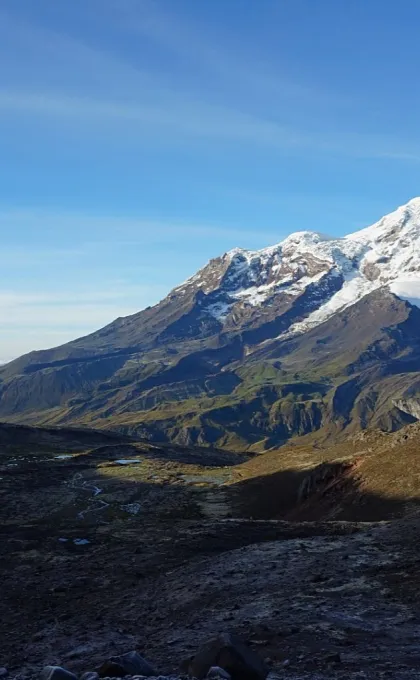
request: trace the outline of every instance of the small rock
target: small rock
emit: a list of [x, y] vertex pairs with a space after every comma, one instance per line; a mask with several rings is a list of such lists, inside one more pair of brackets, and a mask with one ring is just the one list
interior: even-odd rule
[[206, 676], [206, 678], [210, 678], [214, 679], [221, 678], [225, 680], [231, 680], [231, 676], [227, 671], [222, 668], [218, 666], [212, 666], [209, 670]]
[[77, 676], [69, 671], [59, 666], [47, 666], [42, 669], [41, 675], [41, 680], [77, 680]]
[[202, 680], [205, 678], [211, 667], [216, 666], [221, 667], [230, 674], [232, 680], [265, 680], [268, 673], [268, 669], [260, 657], [233, 634], [223, 633], [203, 646], [190, 662], [188, 666], [188, 674], [192, 677]]
[[341, 663], [341, 657], [339, 653], [338, 652], [336, 653], [331, 653], [324, 657], [324, 661], [328, 663]]
[[82, 644], [77, 647], [73, 649], [66, 653], [63, 657], [65, 659], [74, 659], [84, 655], [92, 651], [91, 645], [87, 644]]
[[0, 667], [0, 678], [5, 678], [8, 674], [8, 669], [5, 667]]
[[113, 678], [117, 677], [122, 679], [126, 676], [132, 676], [139, 675], [145, 677], [157, 676], [158, 674], [148, 662], [135, 651], [133, 651], [122, 655], [113, 657], [102, 665], [98, 672], [100, 677], [103, 678], [108, 677]]
[[46, 634], [44, 631], [37, 631], [32, 637], [32, 641], [36, 642], [42, 640], [44, 637], [45, 639]]
[[96, 672], [88, 671], [81, 675], [80, 680], [98, 680], [99, 676], [100, 675]]
[[57, 594], [64, 593], [68, 591], [68, 586], [66, 585], [58, 585], [51, 588], [50, 587], [50, 592], [53, 594]]

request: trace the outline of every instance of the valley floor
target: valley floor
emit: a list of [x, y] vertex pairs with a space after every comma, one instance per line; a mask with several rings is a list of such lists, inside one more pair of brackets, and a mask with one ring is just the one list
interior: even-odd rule
[[0, 466], [0, 506], [2, 515], [0, 543], [0, 665], [7, 666], [12, 677], [32, 677], [44, 665], [57, 663], [77, 672], [93, 669], [112, 654], [138, 649], [163, 673], [175, 671], [201, 644], [222, 630], [235, 631], [286, 678], [417, 678], [420, 668], [420, 519], [412, 507], [409, 516], [393, 522], [316, 521], [296, 522], [250, 518], [241, 495], [241, 517], [237, 515], [237, 501], [230, 506], [232, 490], [229, 483], [236, 479], [235, 454], [207, 453], [206, 466], [200, 465], [196, 452], [126, 443], [102, 445], [55, 446], [34, 454], [3, 450]]

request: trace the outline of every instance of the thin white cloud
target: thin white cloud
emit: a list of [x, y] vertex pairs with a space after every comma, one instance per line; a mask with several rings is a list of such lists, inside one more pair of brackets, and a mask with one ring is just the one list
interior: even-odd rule
[[106, 304], [75, 304], [71, 305], [47, 304], [43, 305], [26, 303], [11, 307], [0, 307], [0, 323], [3, 330], [6, 325], [23, 330], [39, 327], [42, 322], [42, 328], [55, 330], [61, 327], [71, 330], [74, 338], [80, 333], [80, 329], [87, 329], [91, 332], [109, 323], [118, 317], [133, 314], [140, 309], [134, 305], [130, 306]]
[[[92, 305], [97, 306], [108, 306], [112, 301], [117, 301], [136, 300], [137, 308], [145, 300], [147, 305], [152, 300], [156, 301], [157, 297], [167, 292], [165, 286], [144, 286], [124, 286], [119, 289], [113, 288], [109, 290], [87, 290], [83, 291], [77, 290], [65, 290], [61, 292], [39, 291], [41, 292], [0, 290], [0, 317], [3, 310], [9, 310], [21, 307], [58, 307], [67, 309], [71, 307], [84, 308]], [[0, 323], [5, 321], [0, 318]]]
[[[128, 34], [133, 33], [155, 42], [158, 46], [186, 58], [189, 63], [215, 73], [219, 80], [227, 82], [236, 91], [242, 86], [256, 94], [268, 96], [275, 95], [277, 101], [296, 100], [314, 103], [318, 101], [326, 105], [337, 99], [330, 92], [322, 91], [312, 85], [300, 83], [286, 76], [285, 69], [273, 71], [272, 59], [264, 60], [253, 52], [252, 45], [247, 45], [247, 52], [238, 48], [237, 41], [232, 43], [233, 36], [225, 32], [222, 36], [209, 35], [208, 26], [196, 23], [192, 19], [181, 15], [180, 8], [169, 5], [150, 0], [143, 0], [140, 4], [134, 0], [108, 0], [102, 5], [104, 9], [113, 10], [113, 18], [118, 21]], [[219, 26], [219, 33], [223, 28]]]
[[[208, 35], [208, 27], [196, 24], [181, 15], [178, 7], [175, 13], [172, 6], [170, 12], [159, 3], [147, 1], [101, 0], [83, 7], [83, 12], [80, 17], [94, 16], [96, 26], [106, 31], [112, 28], [114, 35], [125, 36], [135, 35], [153, 40], [158, 46], [185, 56], [190, 63], [192, 59], [195, 69], [205, 68], [216, 73], [219, 80], [227, 80], [233, 94], [239, 85], [245, 85], [248, 92], [258, 92], [263, 95], [273, 93], [284, 102], [291, 97], [313, 103], [318, 99], [327, 106], [337, 99], [331, 92], [323, 91], [307, 83], [302, 84], [288, 77], [284, 70], [272, 70], [271, 59], [260, 62], [247, 44], [247, 52], [238, 49], [238, 45], [231, 42], [232, 36], [225, 33], [221, 42], [220, 36]], [[173, 85], [173, 74], [161, 67], [158, 73], [152, 66], [149, 59], [131, 60], [121, 54], [85, 42], [62, 30], [58, 31], [35, 22], [24, 22], [22, 13], [18, 14], [2, 9], [0, 13], [0, 29], [4, 35], [3, 43], [15, 46], [15, 61], [9, 64], [5, 74], [10, 73], [10, 68], [15, 69], [14, 75], [27, 71], [28, 57], [37, 76], [47, 81], [57, 81], [55, 74], [59, 75], [59, 82], [67, 81], [69, 85], [74, 84], [74, 74], [77, 74], [77, 88], [83, 87], [83, 82], [106, 91], [112, 90], [120, 94], [125, 89], [127, 93], [133, 92], [133, 88], [141, 88], [141, 98], [151, 90], [156, 94], [177, 96]], [[176, 89], [179, 93], [183, 76], [181, 64]], [[48, 73], [39, 73], [39, 68], [46, 65]], [[349, 103], [339, 99], [342, 104]]]
[[[245, 247], [261, 247], [281, 239], [281, 234], [265, 229], [263, 224], [257, 233], [228, 224], [222, 225], [208, 224], [197, 222], [186, 222], [119, 216], [93, 214], [61, 210], [57, 211], [35, 207], [22, 209], [0, 208], [0, 229], [12, 234], [25, 229], [34, 233], [41, 232], [49, 238], [55, 237], [58, 231], [62, 242], [69, 234], [73, 243], [77, 235], [77, 246], [72, 245], [69, 249], [44, 247], [39, 251], [39, 255], [54, 258], [62, 255], [79, 256], [96, 247], [108, 244], [114, 246], [144, 246], [148, 244], [168, 243], [168, 239], [219, 238], [230, 246], [229, 240]], [[7, 253], [3, 252], [6, 258], [14, 255], [18, 258], [28, 255], [28, 249], [15, 246], [7, 246]], [[3, 253], [0, 249], [0, 261]], [[34, 257], [38, 256], [37, 250]]]
[[53, 91], [35, 92], [2, 89], [0, 93], [0, 112], [9, 112], [60, 118], [81, 123], [87, 126], [93, 126], [97, 134], [106, 130], [111, 122], [120, 126], [119, 133], [122, 138], [128, 134], [132, 144], [135, 138], [149, 141], [151, 133], [155, 132], [157, 138], [165, 130], [169, 133], [164, 142], [177, 145], [181, 142], [173, 133], [177, 133], [185, 137], [226, 140], [253, 143], [288, 148], [305, 143], [304, 137], [295, 131], [277, 123], [218, 106], [204, 105], [187, 100], [180, 102], [175, 98], [169, 99], [160, 105], [140, 104], [127, 101], [119, 103], [111, 100], [72, 96]]
[[71, 286], [61, 290], [44, 290], [34, 291], [30, 289], [10, 290], [4, 289], [0, 291], [0, 323], [2, 327], [10, 325], [26, 327], [41, 325], [45, 327], [57, 326], [76, 327], [88, 323], [92, 329], [97, 328], [97, 324], [108, 323], [118, 316], [123, 316], [134, 313], [148, 305], [156, 303], [167, 291], [165, 286], [157, 284], [138, 286], [122, 285], [118, 286], [110, 284], [110, 288], [96, 291], [92, 289], [85, 290], [78, 288], [76, 283]]
[[91, 45], [62, 31], [57, 31], [34, 22], [28, 23], [23, 20], [23, 15], [11, 13], [0, 8], [0, 56], [5, 56], [0, 61], [0, 74], [3, 82], [23, 83], [30, 88], [55, 86], [59, 83], [67, 88], [69, 92], [91, 92], [92, 88], [97, 92], [108, 92], [112, 90], [115, 94], [128, 93], [134, 89], [152, 87], [159, 91], [156, 81], [147, 71], [131, 64], [119, 56], [96, 46]]
[[[18, 357], [31, 351], [45, 349], [58, 346], [75, 339], [74, 330], [70, 329], [51, 329], [37, 326], [25, 329], [9, 327], [2, 329], [0, 337], [0, 364], [6, 363]], [[86, 329], [80, 328], [78, 335], [82, 336], [89, 333], [89, 326]]]
[[[25, 115], [25, 126], [34, 126], [43, 120], [76, 125], [78, 134], [90, 141], [112, 135], [113, 143], [177, 146], [193, 141], [220, 142], [220, 150], [225, 142], [262, 147], [276, 153], [326, 153], [358, 158], [385, 158], [407, 162], [419, 162], [420, 148], [413, 141], [353, 131], [347, 127], [332, 132], [326, 114], [318, 116], [318, 128], [315, 123], [313, 105], [319, 93], [312, 88], [266, 72], [265, 65], [255, 67], [255, 61], [235, 56], [233, 49], [209, 41], [204, 31], [179, 18], [179, 13], [169, 15], [156, 3], [116, 3], [109, 0], [103, 4], [94, 3], [90, 11], [99, 10], [97, 20], [110, 28], [113, 3], [120, 22], [125, 17], [125, 30], [138, 30], [169, 49], [186, 53], [190, 59], [197, 52], [197, 61], [220, 75], [223, 71], [229, 81], [247, 83], [248, 97], [231, 97], [193, 85], [178, 72], [175, 89], [172, 74], [147, 68], [120, 55], [108, 52], [68, 35], [32, 23], [26, 24], [14, 15], [0, 12], [0, 78], [4, 84], [0, 92], [0, 115]], [[287, 97], [299, 96], [306, 99], [306, 105], [311, 107], [311, 114], [292, 125], [285, 116]], [[275, 106], [270, 106], [266, 97], [271, 92], [279, 96]], [[254, 103], [260, 101], [263, 111], [269, 111], [270, 115], [262, 115]], [[328, 92], [320, 97], [325, 103], [329, 105]], [[50, 129], [44, 126], [43, 134], [48, 135]], [[334, 123], [341, 118], [335, 115]]]
[[[9, 243], [3, 243], [0, 249], [0, 264], [3, 272], [14, 268], [16, 273], [24, 269], [28, 270], [32, 267], [37, 267], [46, 266], [52, 262], [56, 262], [68, 260], [74, 261], [77, 258], [81, 258], [86, 252], [80, 247], [76, 248], [72, 246], [59, 248], [51, 248], [48, 244], [43, 244], [41, 239], [39, 245], [31, 244], [31, 247], [25, 246], [21, 246]], [[3, 224], [0, 217], [0, 231], [4, 233], [3, 228], [8, 230], [8, 238], [10, 238], [12, 223]], [[13, 238], [20, 238], [16, 230], [13, 234]], [[0, 273], [0, 282], [1, 280], [1, 271]]]
[[391, 137], [344, 130], [336, 133], [292, 128], [275, 122], [221, 107], [191, 103], [167, 102], [159, 107], [132, 103], [116, 103], [112, 101], [69, 96], [58, 92], [31, 92], [2, 89], [0, 93], [0, 113], [21, 113], [31, 116], [31, 124], [35, 115], [73, 121], [82, 126], [90, 136], [109, 135], [109, 126], [113, 124], [113, 132], [121, 141], [126, 140], [132, 146], [136, 141], [178, 146], [188, 139], [217, 140], [221, 142], [246, 143], [266, 148], [275, 152], [313, 152], [359, 158], [382, 158], [416, 163], [420, 161], [420, 146]]
[[53, 292], [46, 290], [35, 292], [31, 290], [0, 290], [0, 357], [5, 361], [35, 349], [47, 348], [90, 333], [109, 323], [118, 317], [133, 314], [145, 307], [155, 303], [167, 292], [164, 286], [157, 285], [129, 286], [111, 287], [107, 290], [100, 291], [71, 289]]

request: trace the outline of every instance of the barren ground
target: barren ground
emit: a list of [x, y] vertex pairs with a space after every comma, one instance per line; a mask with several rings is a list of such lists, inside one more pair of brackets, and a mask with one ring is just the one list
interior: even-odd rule
[[[239, 476], [251, 465], [231, 467], [242, 458], [216, 452], [199, 453], [142, 445], [115, 444], [83, 450], [77, 447], [46, 447], [44, 451], [3, 451], [0, 464], [1, 570], [0, 665], [6, 665], [14, 677], [31, 676], [47, 663], [58, 663], [76, 671], [91, 670], [112, 654], [138, 648], [163, 672], [175, 671], [200, 644], [223, 629], [237, 632], [287, 678], [362, 677], [415, 678], [420, 671], [420, 614], [419, 607], [420, 525], [415, 508], [410, 506], [411, 517], [393, 522], [314, 521], [299, 522], [259, 519], [252, 486], [247, 489], [248, 509]], [[254, 490], [261, 494], [261, 479]]]

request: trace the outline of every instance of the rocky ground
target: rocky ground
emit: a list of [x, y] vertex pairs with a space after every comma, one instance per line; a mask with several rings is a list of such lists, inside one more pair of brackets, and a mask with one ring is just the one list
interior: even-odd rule
[[420, 672], [420, 520], [415, 513], [395, 522], [290, 522], [228, 517], [230, 458], [208, 458], [206, 467], [200, 466], [192, 454], [161, 451], [125, 444], [120, 447], [101, 448], [59, 459], [55, 455], [74, 455], [50, 450], [35, 459], [9, 454], [3, 456], [0, 471], [2, 523], [0, 529], [0, 663], [14, 679], [38, 676], [43, 666], [59, 664], [77, 674], [97, 670], [108, 657], [136, 649], [163, 675], [179, 674], [185, 663], [206, 641], [223, 630], [238, 634], [275, 672], [286, 678], [415, 678]]

